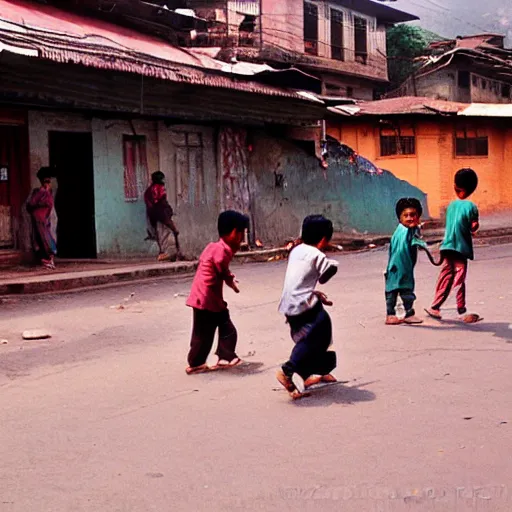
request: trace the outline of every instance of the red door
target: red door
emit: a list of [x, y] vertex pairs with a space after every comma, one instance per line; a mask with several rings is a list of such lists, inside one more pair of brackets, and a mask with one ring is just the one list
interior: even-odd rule
[[21, 215], [21, 208], [29, 191], [29, 184], [26, 163], [28, 159], [26, 131], [26, 126], [14, 126], [0, 125], [0, 248], [11, 248], [17, 246]]

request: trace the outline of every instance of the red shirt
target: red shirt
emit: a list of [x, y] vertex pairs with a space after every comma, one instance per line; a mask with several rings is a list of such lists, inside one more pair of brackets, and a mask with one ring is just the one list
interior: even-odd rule
[[48, 221], [54, 206], [54, 200], [51, 191], [43, 187], [38, 189], [34, 189], [27, 204], [27, 209], [35, 220], [44, 222]]
[[229, 269], [229, 265], [233, 257], [233, 251], [222, 239], [217, 242], [208, 244], [201, 255], [199, 261], [198, 267], [186, 305], [201, 310], [207, 310], [213, 312], [220, 312], [227, 309], [227, 304], [223, 298], [223, 282], [234, 279], [234, 276]]
[[166, 190], [164, 185], [160, 184], [153, 184], [147, 188], [144, 194], [144, 198], [147, 208], [151, 208], [158, 203], [164, 198], [166, 198]]

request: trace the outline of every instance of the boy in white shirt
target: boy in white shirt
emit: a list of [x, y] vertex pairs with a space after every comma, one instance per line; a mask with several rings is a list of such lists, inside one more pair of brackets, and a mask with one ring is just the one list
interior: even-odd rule
[[336, 352], [327, 350], [332, 342], [332, 321], [322, 305], [332, 305], [324, 294], [315, 290], [317, 283], [324, 284], [336, 274], [338, 266], [336, 261], [328, 259], [323, 252], [328, 246], [333, 234], [333, 223], [321, 215], [313, 215], [305, 218], [302, 227], [301, 243], [294, 248], [290, 254], [279, 311], [286, 318], [291, 330], [291, 337], [295, 344], [289, 359], [277, 373], [277, 379], [294, 399], [302, 396], [302, 390], [298, 390], [292, 379], [295, 373], [304, 380], [304, 388], [320, 382], [335, 382], [336, 378], [330, 374], [336, 366]]

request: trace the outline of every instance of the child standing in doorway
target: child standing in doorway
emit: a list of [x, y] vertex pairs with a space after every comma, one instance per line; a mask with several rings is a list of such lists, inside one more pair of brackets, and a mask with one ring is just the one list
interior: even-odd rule
[[[192, 286], [191, 292], [186, 304], [193, 309], [193, 324], [190, 348], [186, 373], [190, 375], [216, 369], [234, 367], [242, 362], [235, 352], [237, 341], [237, 331], [231, 320], [227, 304], [223, 298], [223, 287], [224, 283], [239, 294], [236, 278], [229, 268], [230, 263], [234, 255], [239, 249], [249, 225], [248, 217], [238, 212], [229, 210], [221, 213], [218, 219], [218, 225], [219, 241], [208, 244], [199, 258], [199, 265]], [[218, 347], [216, 353], [218, 360], [214, 367], [210, 368], [206, 363], [213, 344], [215, 333], [218, 328], [219, 334]]]
[[302, 227], [301, 243], [291, 251], [289, 258], [279, 312], [284, 315], [290, 327], [292, 340], [295, 344], [289, 359], [277, 373], [277, 379], [294, 399], [302, 396], [301, 390], [297, 388], [292, 378], [296, 373], [304, 382], [304, 388], [320, 382], [335, 382], [336, 378], [331, 373], [336, 366], [336, 352], [328, 350], [332, 342], [332, 321], [322, 305], [332, 305], [324, 294], [315, 290], [317, 283], [325, 284], [336, 274], [338, 266], [336, 261], [328, 259], [323, 252], [328, 246], [333, 234], [333, 226], [331, 221], [320, 215], [313, 215], [305, 218]]
[[[415, 198], [402, 198], [397, 202], [396, 211], [399, 223], [391, 239], [389, 251], [389, 258], [385, 276], [385, 291], [387, 314], [385, 323], [389, 325], [410, 324], [420, 324], [424, 322], [416, 316], [414, 308], [416, 298], [415, 291], [414, 268], [417, 261], [417, 253], [418, 245], [426, 248], [426, 244], [419, 238], [419, 229], [420, 219], [423, 212], [420, 201]], [[399, 294], [402, 300], [405, 311], [405, 319], [399, 319], [396, 315], [396, 305]]]
[[446, 213], [446, 227], [444, 240], [441, 247], [442, 266], [436, 287], [435, 297], [431, 307], [425, 310], [428, 315], [436, 319], [442, 319], [440, 309], [448, 298], [453, 287], [457, 289], [456, 296], [458, 313], [463, 321], [467, 323], [474, 323], [482, 319], [477, 314], [467, 314], [466, 301], [466, 281], [468, 261], [474, 259], [473, 243], [472, 238], [479, 228], [479, 214], [477, 206], [468, 199], [478, 187], [478, 177], [475, 171], [469, 168], [459, 169], [455, 175], [454, 182], [454, 188], [457, 198], [448, 207]]

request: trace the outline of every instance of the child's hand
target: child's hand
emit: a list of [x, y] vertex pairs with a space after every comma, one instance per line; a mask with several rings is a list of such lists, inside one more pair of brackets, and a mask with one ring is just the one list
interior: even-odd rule
[[319, 291], [315, 291], [314, 290], [313, 295], [317, 296], [323, 305], [328, 306], [332, 306], [333, 304], [333, 302], [329, 300], [328, 299], [327, 295]]
[[236, 294], [240, 293], [240, 291], [237, 285], [238, 285], [239, 282], [233, 277], [232, 278], [226, 281], [227, 286], [231, 288]]
[[471, 230], [472, 234], [474, 234], [478, 231], [480, 226], [478, 221], [473, 221], [471, 225]]

